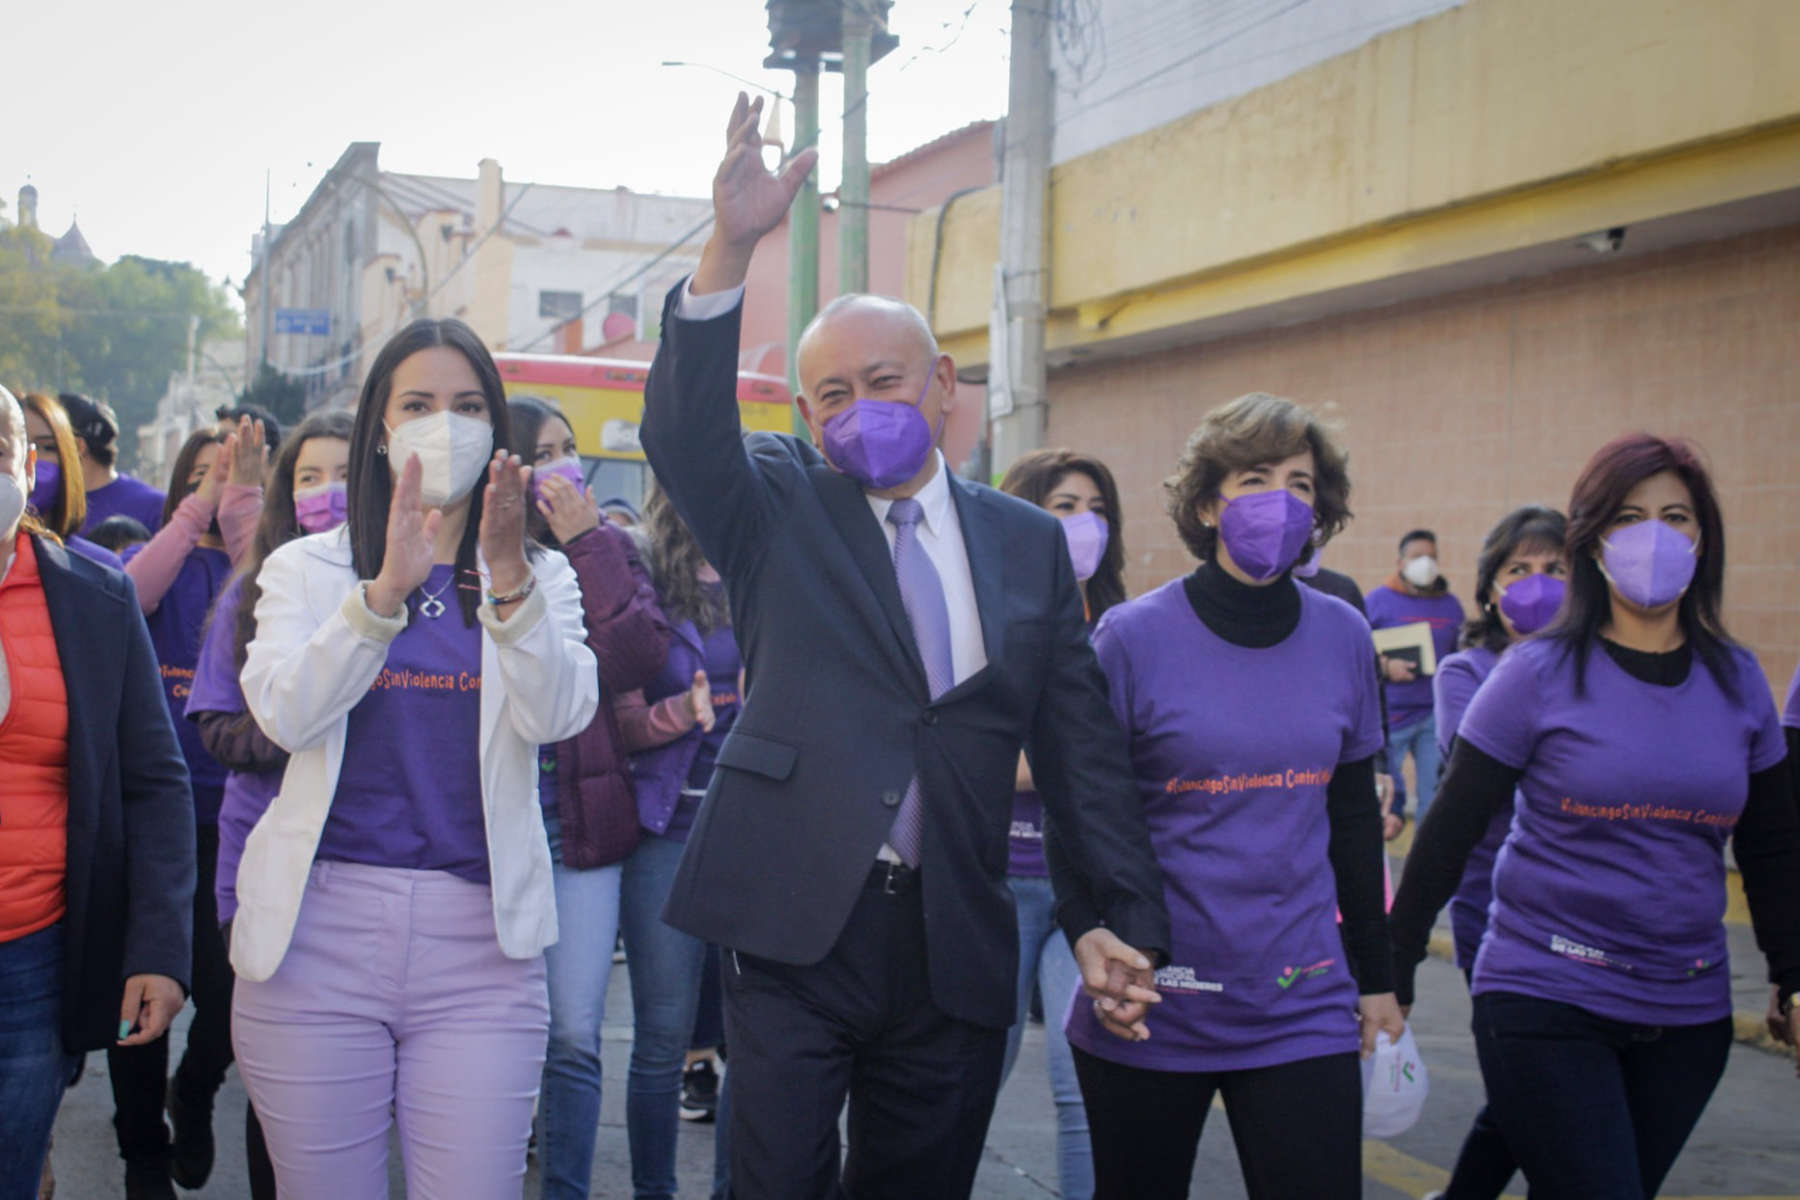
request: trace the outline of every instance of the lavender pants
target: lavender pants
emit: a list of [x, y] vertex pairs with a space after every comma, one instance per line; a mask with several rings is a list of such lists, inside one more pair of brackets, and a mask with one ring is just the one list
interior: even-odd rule
[[390, 1125], [397, 1120], [409, 1198], [419, 1199], [521, 1196], [532, 1113], [546, 1052], [548, 1007], [543, 959], [514, 960], [503, 957], [496, 940], [489, 888], [444, 873], [319, 861], [313, 866], [291, 945], [275, 975], [261, 983], [238, 979], [234, 995], [232, 1033], [239, 1071], [262, 1123], [281, 1195], [334, 1200], [380, 1200], [388, 1195], [387, 1147]]

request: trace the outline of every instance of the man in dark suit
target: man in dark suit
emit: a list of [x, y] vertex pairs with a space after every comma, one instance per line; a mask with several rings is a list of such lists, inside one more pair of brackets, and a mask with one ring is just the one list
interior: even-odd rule
[[183, 1001], [190, 970], [195, 857], [194, 820], [187, 771], [168, 715], [154, 653], [132, 585], [123, 574], [68, 552], [23, 509], [36, 465], [21, 410], [12, 394], [0, 386], [0, 640], [0, 754], [0, 1030], [0, 1185], [36, 1184], [61, 1093], [82, 1053], [108, 1045], [143, 1045], [163, 1036]]
[[[1011, 800], [1022, 745], [1047, 809], [1063, 921], [1094, 1003], [1120, 1036], [1143, 1037], [1153, 961], [1170, 943], [1161, 883], [1097, 662], [1087, 641], [1079, 594], [1060, 524], [1036, 507], [953, 477], [935, 446], [957, 391], [954, 369], [918, 312], [895, 300], [846, 296], [821, 313], [798, 350], [802, 412], [825, 455], [795, 437], [741, 433], [735, 398], [741, 288], [756, 241], [780, 220], [815, 157], [804, 151], [777, 177], [761, 167], [758, 104], [739, 98], [714, 188], [716, 226], [693, 277], [670, 294], [640, 434], [657, 477], [726, 581], [749, 678], [745, 707], [723, 747], [664, 916], [675, 926], [727, 948], [724, 976], [732, 1099], [731, 1188], [743, 1200], [833, 1196], [952, 1197], [969, 1195], [999, 1081], [1006, 1029], [1012, 1023], [1018, 935], [1005, 877]], [[848, 1098], [850, 1148], [840, 1169], [837, 1118]]]

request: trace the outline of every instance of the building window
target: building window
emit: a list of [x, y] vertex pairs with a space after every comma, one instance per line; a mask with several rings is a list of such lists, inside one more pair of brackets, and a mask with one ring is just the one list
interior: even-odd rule
[[539, 291], [539, 318], [566, 321], [579, 315], [583, 307], [583, 293], [576, 291], [547, 291]]
[[622, 314], [636, 321], [639, 309], [638, 298], [635, 294], [612, 293], [608, 298], [608, 315]]

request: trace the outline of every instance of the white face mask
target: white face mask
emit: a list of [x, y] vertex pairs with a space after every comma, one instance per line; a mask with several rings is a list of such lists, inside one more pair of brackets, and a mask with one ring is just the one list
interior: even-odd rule
[[1426, 588], [1437, 580], [1440, 573], [1438, 564], [1434, 557], [1427, 555], [1407, 560], [1402, 569], [1402, 574], [1406, 581], [1417, 588]]
[[489, 423], [445, 410], [409, 420], [396, 427], [388, 427], [388, 458], [396, 483], [410, 455], [418, 457], [421, 467], [421, 500], [426, 507], [441, 507], [461, 500], [473, 489], [486, 468], [493, 452], [493, 427]]
[[[0, 531], [14, 530], [25, 511], [27, 500], [26, 492], [12, 472], [0, 473]], [[10, 551], [10, 546], [5, 548]]]

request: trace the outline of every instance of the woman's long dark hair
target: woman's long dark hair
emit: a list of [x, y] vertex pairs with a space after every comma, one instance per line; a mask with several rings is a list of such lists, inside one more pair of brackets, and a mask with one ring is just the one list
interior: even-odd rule
[[646, 561], [663, 611], [674, 621], [691, 620], [703, 635], [730, 624], [730, 613], [722, 588], [705, 586], [697, 572], [707, 561], [696, 540], [661, 486], [653, 479], [644, 510], [642, 529]]
[[[485, 396], [493, 428], [493, 450], [511, 450], [509, 414], [501, 378], [488, 350], [469, 326], [456, 319], [420, 318], [393, 336], [379, 352], [361, 389], [355, 413], [347, 492], [348, 526], [353, 568], [360, 579], [373, 580], [382, 568], [394, 480], [386, 452], [384, 417], [397, 367], [413, 354], [434, 347], [449, 347], [466, 358]], [[471, 492], [466, 524], [455, 559], [457, 599], [467, 626], [474, 626], [483, 588], [477, 574], [477, 552], [485, 488], [485, 472]]]
[[1617, 438], [1597, 451], [1580, 473], [1571, 495], [1566, 544], [1570, 568], [1569, 594], [1559, 617], [1542, 636], [1560, 638], [1574, 660], [1577, 690], [1584, 689], [1587, 660], [1612, 612], [1609, 587], [1596, 561], [1604, 537], [1632, 488], [1644, 480], [1665, 472], [1674, 472], [1689, 489], [1700, 533], [1695, 578], [1679, 602], [1678, 619], [1686, 640], [1722, 687], [1735, 692], [1737, 674], [1731, 652], [1736, 645], [1720, 619], [1726, 548], [1722, 518], [1713, 485], [1692, 443], [1638, 432]]
[[80, 458], [80, 446], [67, 412], [57, 400], [43, 393], [29, 392], [19, 398], [23, 409], [38, 416], [49, 428], [56, 445], [59, 461], [59, 483], [56, 495], [46, 511], [37, 514], [46, 530], [65, 541], [80, 530], [86, 517], [85, 489]]
[[[161, 520], [163, 525], [168, 525], [181, 501], [196, 490], [198, 485], [188, 483], [199, 453], [205, 446], [223, 444], [224, 436], [211, 429], [202, 429], [188, 436], [177, 455], [171, 473]], [[220, 459], [214, 462], [211, 471], [227, 471], [230, 465]]]
[[1559, 512], [1544, 506], [1530, 505], [1515, 510], [1500, 521], [1485, 537], [1478, 560], [1475, 597], [1476, 613], [1462, 628], [1459, 644], [1464, 648], [1481, 647], [1497, 653], [1505, 649], [1511, 639], [1499, 615], [1495, 584], [1499, 572], [1506, 563], [1521, 553], [1545, 553], [1562, 554], [1567, 530], [1566, 518]]
[[1058, 482], [1073, 471], [1087, 476], [1099, 492], [1105, 507], [1109, 532], [1107, 546], [1093, 577], [1086, 581], [1085, 592], [1090, 620], [1097, 620], [1108, 608], [1125, 601], [1123, 522], [1118, 490], [1112, 473], [1101, 460], [1066, 449], [1050, 448], [1025, 453], [1010, 466], [999, 489], [1042, 508]]
[[[533, 395], [513, 395], [507, 400], [514, 443], [527, 465], [531, 465], [544, 423], [552, 418], [569, 425], [567, 418], [553, 401]], [[560, 546], [543, 515], [537, 508], [535, 494], [527, 497], [527, 531], [539, 543], [549, 546]]]
[[340, 410], [315, 413], [286, 434], [266, 487], [264, 503], [252, 547], [239, 571], [243, 580], [234, 633], [234, 660], [240, 673], [245, 665], [248, 647], [256, 632], [255, 609], [261, 594], [259, 575], [261, 564], [278, 548], [302, 534], [295, 512], [293, 493], [297, 459], [306, 443], [316, 438], [335, 438], [348, 442], [352, 439], [353, 421], [350, 412]]

